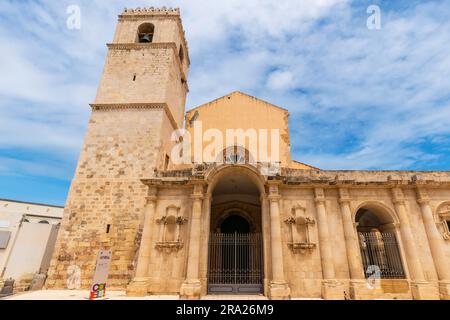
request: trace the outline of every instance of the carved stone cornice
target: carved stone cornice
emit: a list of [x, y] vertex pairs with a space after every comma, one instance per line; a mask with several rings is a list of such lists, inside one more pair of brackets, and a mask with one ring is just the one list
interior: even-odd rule
[[152, 43], [154, 42], [150, 43], [108, 43], [107, 46], [109, 49], [116, 50], [131, 50], [152, 49], [172, 49], [176, 51], [176, 44], [173, 42], [159, 42]]
[[94, 103], [90, 105], [93, 111], [99, 111], [121, 110], [126, 109], [163, 109], [165, 112], [174, 129], [178, 129], [178, 125], [175, 120], [167, 104], [165, 103], [111, 103], [107, 104], [103, 103]]
[[378, 187], [382, 188], [393, 187], [391, 188], [403, 186], [415, 187], [419, 184], [428, 186], [443, 187], [450, 186], [450, 171], [387, 171], [365, 170], [315, 170], [297, 169], [282, 167], [280, 178], [286, 186], [312, 186], [319, 187], [327, 186], [351, 188], [358, 188], [363, 186]]

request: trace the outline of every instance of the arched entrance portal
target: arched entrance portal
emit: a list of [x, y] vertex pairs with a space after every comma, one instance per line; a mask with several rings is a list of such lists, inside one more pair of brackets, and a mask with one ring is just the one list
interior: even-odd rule
[[247, 176], [232, 171], [219, 179], [213, 190], [212, 195], [210, 231], [208, 250], [208, 294], [259, 294], [263, 292], [263, 251], [261, 217], [260, 191], [251, 179]]

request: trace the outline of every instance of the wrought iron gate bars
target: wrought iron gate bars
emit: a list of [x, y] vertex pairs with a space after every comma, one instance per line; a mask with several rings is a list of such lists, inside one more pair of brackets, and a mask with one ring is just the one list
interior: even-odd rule
[[217, 292], [224, 293], [262, 293], [263, 272], [262, 251], [262, 238], [260, 233], [236, 233], [232, 234], [218, 233], [211, 233], [209, 241], [208, 272], [208, 292], [213, 293]]
[[373, 270], [368, 272], [370, 266], [376, 265], [380, 270], [381, 279], [404, 279], [405, 275], [396, 237], [395, 233], [387, 232], [383, 233], [379, 232], [358, 232], [362, 259], [366, 278], [373, 274]]

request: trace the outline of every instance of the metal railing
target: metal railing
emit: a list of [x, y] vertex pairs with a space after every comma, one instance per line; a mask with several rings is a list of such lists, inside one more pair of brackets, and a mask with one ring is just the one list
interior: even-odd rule
[[373, 275], [374, 270], [372, 266], [375, 266], [379, 268], [381, 279], [404, 279], [405, 275], [403, 266], [397, 241], [395, 234], [390, 232], [384, 233], [378, 232], [358, 232], [362, 259], [366, 278], [367, 278]]

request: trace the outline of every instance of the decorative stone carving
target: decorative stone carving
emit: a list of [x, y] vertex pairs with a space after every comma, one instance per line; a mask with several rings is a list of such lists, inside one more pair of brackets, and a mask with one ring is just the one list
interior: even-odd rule
[[160, 225], [160, 230], [159, 241], [156, 242], [155, 247], [159, 250], [163, 250], [167, 252], [177, 251], [183, 247], [183, 243], [180, 238], [181, 228], [187, 221], [186, 217], [180, 216], [180, 208], [174, 205], [166, 207], [166, 214], [155, 221]]
[[439, 225], [440, 224], [441, 226], [442, 234], [445, 240], [450, 240], [450, 230], [449, 226], [450, 216], [450, 203], [449, 203], [442, 206], [441, 207], [438, 211], [438, 215], [440, 219]]
[[293, 251], [295, 253], [299, 251], [303, 253], [305, 249], [306, 250], [310, 251], [316, 247], [316, 244], [310, 241], [310, 234], [309, 227], [315, 225], [315, 220], [305, 216], [306, 209], [298, 204], [292, 208], [292, 216], [284, 221], [290, 226], [291, 232], [291, 241], [287, 244]]

